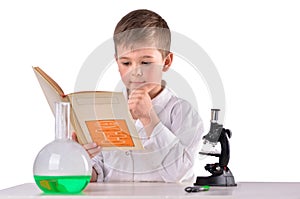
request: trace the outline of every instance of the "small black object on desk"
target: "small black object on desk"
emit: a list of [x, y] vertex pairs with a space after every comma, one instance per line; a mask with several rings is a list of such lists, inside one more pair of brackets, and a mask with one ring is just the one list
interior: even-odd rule
[[199, 154], [212, 156], [219, 157], [219, 162], [212, 164], [206, 164], [205, 169], [213, 175], [204, 177], [198, 176], [194, 185], [201, 186], [205, 185], [216, 186], [236, 186], [233, 174], [228, 167], [229, 160], [230, 156], [229, 139], [232, 135], [231, 130], [223, 128], [223, 124], [218, 124], [218, 113], [221, 109], [211, 109], [211, 124], [209, 133], [203, 137], [204, 141], [204, 145], [208, 144], [213, 148], [219, 141], [221, 146], [221, 153], [199, 152]]

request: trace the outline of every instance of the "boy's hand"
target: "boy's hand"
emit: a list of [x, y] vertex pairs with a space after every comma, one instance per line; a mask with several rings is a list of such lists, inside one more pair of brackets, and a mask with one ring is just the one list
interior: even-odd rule
[[132, 91], [129, 97], [128, 101], [129, 109], [134, 119], [150, 119], [150, 112], [152, 109], [152, 104], [151, 99], [146, 89], [137, 89], [133, 91]]
[[147, 136], [150, 137], [154, 128], [160, 122], [159, 118], [153, 108], [151, 99], [146, 89], [137, 89], [133, 91], [132, 91], [130, 95], [129, 96], [128, 103], [130, 111], [134, 119], [139, 119], [142, 123], [145, 129]]
[[[100, 153], [102, 148], [95, 143], [90, 143], [82, 145], [89, 155], [91, 159], [92, 158], [98, 154], [99, 153]], [[77, 136], [75, 132], [73, 132], [72, 135], [72, 140], [79, 143], [78, 140]]]

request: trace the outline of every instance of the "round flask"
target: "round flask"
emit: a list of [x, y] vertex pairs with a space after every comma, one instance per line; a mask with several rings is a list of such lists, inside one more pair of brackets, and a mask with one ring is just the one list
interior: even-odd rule
[[70, 116], [70, 104], [66, 102], [59, 102], [55, 104], [55, 140], [45, 146], [38, 154], [34, 162], [33, 171], [35, 181], [39, 188], [46, 193], [79, 193], [87, 186], [90, 181], [92, 172], [92, 167], [89, 155], [87, 153], [81, 145], [76, 142], [72, 141], [69, 128]]

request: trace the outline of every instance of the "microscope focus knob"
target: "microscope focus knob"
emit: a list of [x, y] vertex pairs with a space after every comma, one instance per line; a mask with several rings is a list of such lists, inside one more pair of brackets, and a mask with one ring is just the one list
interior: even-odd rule
[[232, 137], [232, 133], [230, 129], [225, 129], [225, 133], [227, 134], [228, 138], [231, 138]]

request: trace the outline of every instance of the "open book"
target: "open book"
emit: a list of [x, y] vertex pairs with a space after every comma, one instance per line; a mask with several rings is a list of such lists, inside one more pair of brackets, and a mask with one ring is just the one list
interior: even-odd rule
[[55, 113], [55, 102], [61, 101], [70, 102], [71, 108], [70, 118], [71, 122], [71, 130], [75, 131], [79, 142], [83, 144], [94, 142], [103, 147], [103, 149], [115, 149], [115, 147], [126, 150], [131, 149], [143, 149], [143, 147], [140, 140], [127, 105], [125, 98], [122, 92], [92, 91], [85, 91], [65, 94], [59, 85], [39, 67], [32, 67], [53, 113]]

